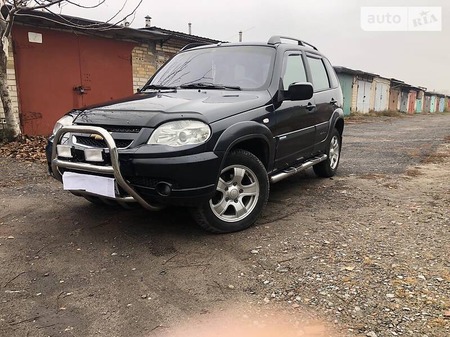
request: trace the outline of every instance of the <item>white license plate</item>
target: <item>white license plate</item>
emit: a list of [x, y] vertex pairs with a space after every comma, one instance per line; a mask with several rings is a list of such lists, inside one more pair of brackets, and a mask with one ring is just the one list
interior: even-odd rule
[[111, 198], [115, 198], [115, 179], [106, 177], [97, 176], [70, 172], [63, 172], [63, 186], [64, 190], [75, 191], [85, 191], [96, 195], [103, 196]]

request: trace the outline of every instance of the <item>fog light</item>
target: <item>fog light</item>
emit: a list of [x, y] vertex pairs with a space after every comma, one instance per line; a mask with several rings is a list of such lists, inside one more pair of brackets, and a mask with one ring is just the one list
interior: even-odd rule
[[59, 145], [61, 144], [57, 145], [57, 152], [59, 157], [69, 158], [73, 158], [71, 151], [71, 147], [66, 145]]
[[156, 186], [156, 191], [162, 196], [166, 197], [170, 195], [172, 191], [172, 187], [171, 184], [164, 182], [159, 182]]
[[95, 162], [103, 162], [103, 150], [101, 149], [85, 149], [84, 151], [85, 159], [86, 161]]

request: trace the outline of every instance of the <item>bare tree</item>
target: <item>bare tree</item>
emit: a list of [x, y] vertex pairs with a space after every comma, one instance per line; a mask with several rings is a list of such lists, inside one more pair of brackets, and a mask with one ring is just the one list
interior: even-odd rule
[[122, 7], [110, 18], [106, 22], [98, 23], [80, 24], [67, 19], [56, 12], [65, 6], [73, 6], [89, 10], [106, 4], [108, 0], [0, 0], [0, 7], [2, 10], [0, 16], [0, 96], [5, 116], [7, 128], [7, 138], [12, 139], [17, 138], [21, 133], [19, 120], [13, 110], [10, 93], [7, 81], [7, 70], [9, 42], [15, 19], [19, 16], [33, 16], [33, 10], [41, 10], [52, 14], [53, 19], [49, 18], [46, 20], [55, 21], [62, 25], [75, 29], [105, 31], [105, 30], [122, 29], [119, 25], [123, 21], [127, 20], [133, 21], [136, 11], [144, 0], [134, 0], [135, 4], [131, 10], [125, 13], [128, 0], [124, 1]]

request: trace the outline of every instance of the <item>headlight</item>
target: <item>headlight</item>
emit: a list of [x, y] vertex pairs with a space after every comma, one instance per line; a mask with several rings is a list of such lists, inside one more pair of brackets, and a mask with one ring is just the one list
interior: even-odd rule
[[157, 144], [166, 145], [174, 147], [199, 144], [206, 142], [209, 138], [211, 134], [210, 126], [200, 121], [192, 120], [181, 120], [179, 121], [168, 122], [158, 127], [152, 134], [147, 143], [152, 145]]
[[65, 115], [57, 121], [53, 129], [52, 136], [54, 136], [58, 130], [65, 126], [71, 126], [73, 122], [73, 117], [69, 115]]

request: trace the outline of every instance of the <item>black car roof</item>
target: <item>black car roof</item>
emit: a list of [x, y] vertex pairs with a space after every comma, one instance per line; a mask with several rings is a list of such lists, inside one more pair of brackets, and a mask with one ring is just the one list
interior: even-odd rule
[[[269, 47], [277, 49], [290, 50], [296, 50], [303, 51], [311, 53], [322, 56], [322, 55], [315, 46], [303, 41], [295, 39], [287, 38], [279, 36], [272, 36], [267, 43], [259, 42], [220, 42], [216, 44], [211, 44], [193, 43], [185, 46], [180, 52], [188, 50], [193, 50], [209, 48], [225, 47], [242, 46], [256, 46]], [[281, 41], [281, 39], [285, 39], [294, 41], [297, 43], [286, 43]]]

